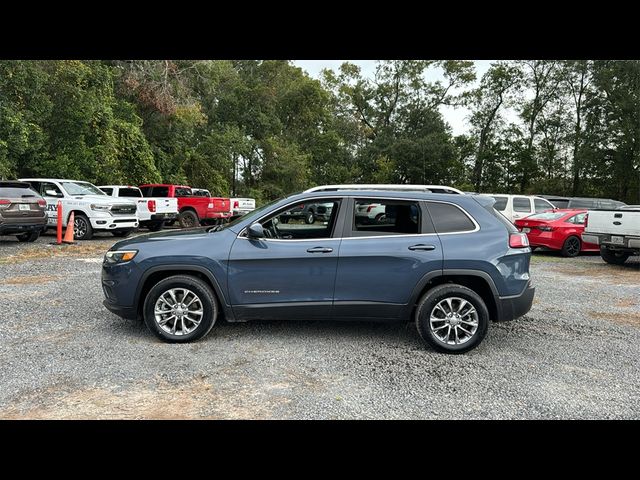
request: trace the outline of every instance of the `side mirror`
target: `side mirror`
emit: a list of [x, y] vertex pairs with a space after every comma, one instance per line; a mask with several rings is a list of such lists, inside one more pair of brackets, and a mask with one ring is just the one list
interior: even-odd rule
[[54, 190], [46, 190], [45, 193], [46, 196], [55, 197], [61, 197], [62, 195]]
[[259, 223], [258, 224], [257, 222], [250, 225], [247, 230], [247, 234], [248, 238], [252, 238], [256, 239], [259, 238], [263, 238], [265, 237], [264, 230], [263, 226]]

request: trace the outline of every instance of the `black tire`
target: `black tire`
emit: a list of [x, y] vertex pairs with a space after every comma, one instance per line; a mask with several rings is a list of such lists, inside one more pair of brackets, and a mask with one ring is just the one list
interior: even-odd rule
[[33, 231], [35, 232], [31, 232], [18, 235], [17, 236], [18, 241], [23, 242], [32, 242], [36, 241], [39, 237], [41, 232], [37, 231]]
[[93, 229], [90, 222], [86, 216], [82, 214], [76, 214], [74, 218], [74, 240], [91, 240], [93, 236]]
[[384, 213], [380, 213], [375, 216], [375, 222], [378, 223], [382, 223], [383, 220], [385, 220], [385, 215]]
[[152, 232], [156, 232], [161, 230], [163, 226], [163, 222], [158, 222], [156, 223], [152, 223], [147, 226], [148, 230]]
[[[169, 343], [184, 343], [197, 340], [207, 335], [214, 325], [218, 314], [218, 304], [214, 293], [208, 284], [196, 277], [185, 275], [175, 275], [162, 280], [152, 287], [146, 296], [143, 307], [143, 313], [144, 321], [148, 329], [155, 335], [162, 340]], [[154, 311], [156, 303], [161, 295], [174, 288], [185, 288], [195, 293], [199, 298], [202, 304], [203, 316], [198, 326], [192, 331], [184, 335], [175, 335], [165, 331], [160, 326], [156, 321]]]
[[112, 235], [116, 237], [123, 238], [125, 238], [129, 236], [133, 231], [133, 229], [125, 229], [121, 230], [115, 230], [111, 231]]
[[315, 216], [313, 210], [309, 210], [311, 211], [308, 211], [305, 217], [305, 223], [308, 224], [313, 224], [315, 221]]
[[607, 263], [616, 265], [620, 265], [624, 264], [630, 255], [630, 254], [622, 252], [618, 252], [614, 251], [602, 246], [600, 250], [601, 258]]
[[[488, 331], [489, 317], [488, 309], [480, 296], [472, 290], [461, 285], [449, 283], [437, 286], [426, 292], [418, 303], [415, 315], [416, 326], [422, 339], [437, 351], [445, 353], [458, 354], [468, 352], [479, 345]], [[438, 303], [450, 297], [460, 298], [468, 302], [475, 308], [477, 315], [477, 328], [465, 343], [455, 344], [454, 334], [449, 336], [454, 341], [453, 345], [446, 343], [435, 335], [430, 326], [430, 316]], [[463, 332], [463, 338], [468, 337]], [[447, 320], [443, 319], [443, 326]], [[448, 331], [452, 331], [450, 325]], [[463, 308], [463, 312], [468, 311]], [[439, 324], [436, 328], [440, 328]]]
[[580, 239], [576, 236], [569, 236], [565, 241], [561, 250], [561, 255], [565, 257], [574, 257], [578, 256], [581, 250], [581, 243]]
[[175, 224], [175, 220], [169, 220], [164, 223], [165, 226], [169, 226], [169, 227], [174, 225]]
[[178, 220], [182, 228], [194, 228], [200, 226], [200, 222], [197, 213], [191, 210], [185, 210], [179, 214]]

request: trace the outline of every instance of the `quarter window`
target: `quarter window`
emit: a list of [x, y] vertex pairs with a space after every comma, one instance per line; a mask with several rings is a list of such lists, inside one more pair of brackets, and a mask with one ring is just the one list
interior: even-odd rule
[[431, 216], [437, 233], [448, 233], [474, 231], [476, 227], [472, 220], [459, 208], [453, 204], [430, 202], [428, 204], [429, 212]]
[[523, 197], [513, 197], [513, 210], [516, 212], [531, 212], [531, 206], [529, 198]]
[[354, 203], [352, 236], [367, 236], [413, 234], [421, 233], [421, 216], [420, 207], [418, 202], [377, 199], [356, 199]]

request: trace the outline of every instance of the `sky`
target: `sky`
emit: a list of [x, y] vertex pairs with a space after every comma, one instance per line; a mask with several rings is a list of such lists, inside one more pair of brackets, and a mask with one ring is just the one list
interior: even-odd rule
[[[311, 77], [318, 78], [321, 70], [327, 68], [337, 71], [343, 62], [348, 61], [359, 66], [363, 75], [373, 79], [376, 64], [376, 60], [294, 60], [293, 64], [305, 70]], [[441, 106], [440, 110], [444, 118], [451, 126], [453, 135], [460, 135], [468, 132], [469, 126], [467, 119], [470, 113], [468, 109], [464, 107], [455, 108], [446, 106]], [[476, 85], [488, 69], [493, 60], [475, 60], [476, 74]], [[432, 81], [443, 80], [442, 72], [435, 69], [430, 69], [427, 73], [427, 79]]]

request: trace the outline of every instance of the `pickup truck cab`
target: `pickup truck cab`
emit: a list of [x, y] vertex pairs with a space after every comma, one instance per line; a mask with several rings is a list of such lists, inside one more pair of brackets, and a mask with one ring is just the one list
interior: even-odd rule
[[607, 263], [621, 265], [631, 256], [640, 255], [640, 209], [624, 207], [616, 210], [589, 210], [584, 232], [582, 236], [583, 241], [599, 245], [602, 259]]
[[182, 228], [188, 228], [197, 227], [203, 224], [217, 223], [231, 216], [229, 205], [229, 198], [195, 196], [190, 186], [164, 184], [148, 184], [139, 186], [145, 198], [177, 198], [179, 215], [178, 220]]
[[110, 231], [115, 237], [126, 237], [139, 225], [136, 202], [125, 199], [115, 199], [108, 196], [96, 186], [88, 182], [74, 180], [42, 178], [26, 178], [19, 181], [29, 183], [33, 189], [43, 197], [47, 204], [47, 227], [57, 227], [57, 203], [61, 201], [63, 212], [63, 228], [67, 225], [70, 214], [74, 211], [74, 238], [80, 240], [87, 240], [91, 239], [95, 231]]
[[99, 187], [102, 191], [111, 197], [126, 198], [137, 202], [139, 220], [140, 226], [147, 228], [151, 231], [159, 231], [167, 221], [175, 221], [178, 217], [178, 203], [176, 198], [145, 198], [139, 188], [132, 186], [108, 185]]

